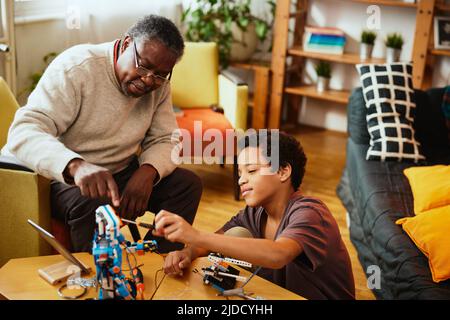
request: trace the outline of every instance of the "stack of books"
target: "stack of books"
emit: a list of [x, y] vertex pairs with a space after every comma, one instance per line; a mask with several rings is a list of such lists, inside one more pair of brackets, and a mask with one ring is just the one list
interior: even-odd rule
[[337, 28], [315, 27], [309, 27], [309, 26], [305, 28], [303, 47], [304, 51], [321, 53], [330, 54], [335, 54], [339, 55], [344, 53], [344, 48], [346, 40], [345, 35], [343, 31]]

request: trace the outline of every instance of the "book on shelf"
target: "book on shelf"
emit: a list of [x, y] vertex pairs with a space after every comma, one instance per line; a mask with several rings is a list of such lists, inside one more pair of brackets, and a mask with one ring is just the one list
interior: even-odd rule
[[308, 39], [307, 42], [311, 44], [315, 44], [334, 45], [345, 45], [345, 37], [325, 35], [314, 34], [310, 34]]
[[345, 34], [341, 29], [332, 27], [319, 27], [305, 26], [305, 32], [308, 32], [318, 34], [330, 35], [345, 36]]
[[318, 45], [310, 44], [306, 44], [302, 47], [305, 52], [311, 52], [327, 54], [331, 54], [342, 55], [344, 52], [344, 47], [340, 46], [330, 46]]
[[305, 29], [303, 45], [303, 51], [322, 53], [327, 54], [335, 54], [340, 55], [344, 53], [344, 49], [346, 41], [345, 34], [343, 31], [337, 28], [323, 27], [314, 27], [307, 26]]

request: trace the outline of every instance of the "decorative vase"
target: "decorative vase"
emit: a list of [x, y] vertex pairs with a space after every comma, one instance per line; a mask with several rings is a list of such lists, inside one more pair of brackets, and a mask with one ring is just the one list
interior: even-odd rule
[[389, 47], [387, 47], [386, 50], [386, 61], [387, 63], [391, 63], [398, 62], [400, 59], [401, 50]]
[[365, 43], [360, 43], [360, 59], [362, 60], [366, 60], [371, 59], [372, 55], [373, 47], [373, 45]]
[[316, 90], [321, 93], [329, 89], [329, 84], [330, 78], [326, 78], [326, 77], [319, 76], [317, 80], [317, 83]]
[[233, 38], [238, 41], [233, 41], [231, 48], [230, 60], [234, 62], [242, 62], [250, 60], [256, 50], [258, 44], [258, 40], [255, 29], [255, 25], [253, 23], [248, 25], [247, 30], [244, 32], [233, 22], [232, 29]]

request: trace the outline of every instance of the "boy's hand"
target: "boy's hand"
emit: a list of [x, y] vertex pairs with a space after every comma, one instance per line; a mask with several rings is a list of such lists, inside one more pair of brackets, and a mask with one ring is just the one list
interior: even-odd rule
[[183, 271], [182, 270], [186, 268], [191, 264], [192, 260], [191, 254], [189, 250], [182, 250], [180, 251], [174, 251], [169, 253], [166, 257], [164, 261], [164, 272], [169, 275], [182, 275]]
[[187, 222], [181, 217], [168, 211], [162, 210], [155, 216], [155, 230], [152, 231], [153, 235], [163, 237], [172, 242], [179, 242], [187, 244], [192, 244], [197, 239], [199, 232], [195, 229]]

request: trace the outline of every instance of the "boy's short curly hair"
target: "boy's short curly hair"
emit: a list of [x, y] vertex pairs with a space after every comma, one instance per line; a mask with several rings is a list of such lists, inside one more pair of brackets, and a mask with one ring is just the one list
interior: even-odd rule
[[262, 131], [258, 133], [252, 133], [245, 136], [239, 141], [240, 151], [248, 147], [260, 147], [263, 155], [267, 155], [269, 161], [276, 155], [272, 155], [272, 140], [277, 139], [279, 142], [278, 146], [279, 154], [278, 153], [280, 167], [285, 167], [289, 164], [292, 168], [291, 179], [291, 183], [295, 191], [298, 190], [302, 182], [304, 176], [307, 159], [302, 146], [299, 141], [292, 136], [280, 131], [276, 130], [276, 135], [274, 134], [275, 130], [267, 130], [266, 132]]

